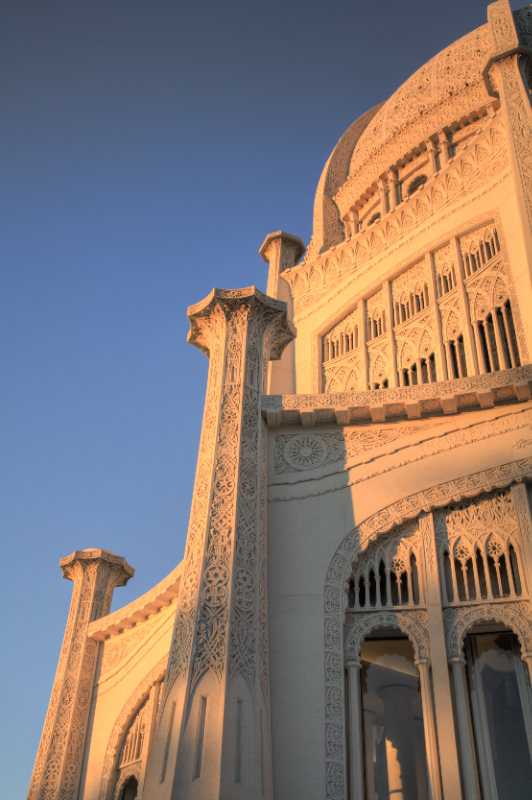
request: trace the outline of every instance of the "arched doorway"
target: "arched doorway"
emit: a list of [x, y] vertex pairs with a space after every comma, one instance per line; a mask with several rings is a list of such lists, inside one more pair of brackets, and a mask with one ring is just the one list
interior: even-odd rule
[[132, 776], [126, 781], [124, 785], [121, 793], [120, 800], [136, 800], [138, 791], [138, 785], [137, 778]]

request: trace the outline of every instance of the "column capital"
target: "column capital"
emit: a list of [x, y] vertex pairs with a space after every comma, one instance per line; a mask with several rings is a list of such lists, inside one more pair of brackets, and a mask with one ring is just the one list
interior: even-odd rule
[[209, 357], [210, 355], [212, 337], [220, 334], [223, 330], [219, 324], [227, 314], [239, 306], [248, 305], [250, 309], [254, 306], [270, 312], [270, 321], [277, 320], [277, 335], [275, 343], [270, 352], [270, 359], [279, 359], [285, 347], [296, 336], [295, 331], [287, 316], [287, 303], [273, 298], [263, 293], [255, 285], [241, 289], [229, 290], [214, 288], [206, 298], [198, 303], [189, 307], [187, 313], [191, 328], [187, 337], [187, 341], [197, 347]]
[[294, 265], [304, 253], [306, 248], [301, 238], [282, 231], [278, 231], [267, 235], [259, 250], [260, 255], [266, 263], [270, 263], [283, 246], [294, 253], [292, 255], [293, 260], [291, 264], [282, 264], [280, 272]]
[[121, 557], [110, 551], [103, 549], [97, 549], [91, 548], [80, 551], [76, 550], [67, 557], [60, 559], [59, 565], [62, 570], [64, 578], [76, 583], [82, 579], [83, 572], [77, 569], [78, 564], [84, 565], [91, 562], [102, 563], [106, 562], [115, 567], [121, 567], [122, 569], [115, 570], [115, 575], [114, 586], [125, 586], [130, 578], [134, 576], [135, 570], [129, 565], [124, 557]]

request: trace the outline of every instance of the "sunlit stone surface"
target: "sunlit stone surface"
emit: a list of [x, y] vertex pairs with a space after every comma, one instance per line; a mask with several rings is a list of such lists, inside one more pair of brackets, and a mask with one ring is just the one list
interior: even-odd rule
[[340, 140], [322, 172], [315, 200], [313, 237], [307, 249], [298, 237], [282, 232], [268, 234], [260, 252], [269, 269], [266, 295], [255, 288], [216, 290], [189, 310], [189, 341], [209, 357], [209, 375], [186, 552], [183, 561], [146, 595], [109, 615], [112, 591], [134, 574], [124, 558], [104, 550], [79, 550], [60, 562], [65, 576], [73, 581], [72, 606], [28, 797], [32, 800], [426, 800], [517, 800], [528, 795], [532, 781], [532, 610], [532, 525], [527, 482], [532, 479], [532, 106], [532, 7], [511, 13], [507, 0], [488, 5], [488, 22], [435, 56], [386, 101], [357, 119]]

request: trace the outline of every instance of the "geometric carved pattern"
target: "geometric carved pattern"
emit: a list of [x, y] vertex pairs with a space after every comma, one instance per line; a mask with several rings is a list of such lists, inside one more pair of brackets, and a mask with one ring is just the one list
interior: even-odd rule
[[530, 602], [524, 601], [515, 603], [482, 604], [474, 607], [446, 608], [443, 612], [447, 654], [448, 660], [463, 658], [463, 644], [466, 631], [479, 621], [490, 620], [505, 624], [517, 634], [520, 642], [523, 656], [532, 656], [532, 608]]
[[185, 601], [178, 606], [162, 703], [163, 707], [178, 674], [188, 672], [188, 697], [203, 674], [210, 669], [220, 682], [227, 667], [229, 680], [242, 673], [254, 693], [257, 674], [258, 643], [257, 636], [260, 463], [260, 395], [263, 360], [278, 358], [294, 334], [286, 318], [286, 304], [272, 299], [252, 287], [234, 291], [216, 290], [204, 301], [188, 310], [191, 326], [190, 340], [210, 355], [209, 381], [181, 596]]
[[366, 613], [352, 613], [346, 614], [346, 620], [344, 624], [344, 655], [347, 662], [359, 663], [361, 643], [366, 635], [376, 629], [393, 627], [398, 628], [407, 635], [414, 647], [415, 656], [416, 660], [430, 660], [430, 649], [428, 633], [428, 622], [427, 613], [423, 610], [395, 612], [386, 610]]
[[387, 428], [372, 428], [362, 431], [349, 431], [344, 433], [290, 434], [280, 434], [275, 437], [275, 460], [274, 464], [275, 474], [284, 474], [309, 470], [355, 456], [392, 443], [403, 438], [433, 427], [433, 423], [421, 426], [404, 425]]
[[[325, 638], [325, 727], [326, 749], [326, 800], [344, 800], [346, 794], [343, 681], [343, 621], [346, 598], [344, 588], [354, 561], [358, 554], [382, 533], [403, 522], [405, 518], [415, 518], [422, 510], [427, 512], [465, 496], [472, 497], [482, 492], [489, 492], [492, 488], [506, 486], [513, 482], [522, 480], [525, 475], [532, 476], [532, 458], [507, 464], [433, 487], [405, 498], [374, 514], [348, 534], [337, 549], [329, 565], [324, 588], [325, 606], [324, 610]], [[507, 605], [500, 603], [497, 608]]]

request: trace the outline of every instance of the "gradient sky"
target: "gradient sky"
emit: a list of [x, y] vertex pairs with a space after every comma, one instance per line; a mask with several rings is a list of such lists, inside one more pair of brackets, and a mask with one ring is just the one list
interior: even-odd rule
[[204, 298], [214, 286], [233, 288], [255, 284], [264, 290], [268, 271], [257, 252], [267, 233], [281, 229], [310, 241], [314, 192], [324, 164], [342, 133], [364, 111], [385, 99], [423, 63], [456, 39], [487, 21], [484, 0], [172, 0], [39, 0], [2, 1], [2, 17], [2, 242], [2, 506], [1, 757], [2, 795], [11, 800], [25, 797], [45, 716], [70, 602], [72, 583], [62, 580], [57, 561], [77, 548], [104, 547], [126, 557], [137, 572], [126, 588], [116, 589], [113, 609], [130, 602], [164, 577], [183, 557], [208, 364], [204, 354], [186, 344], [186, 307]]

